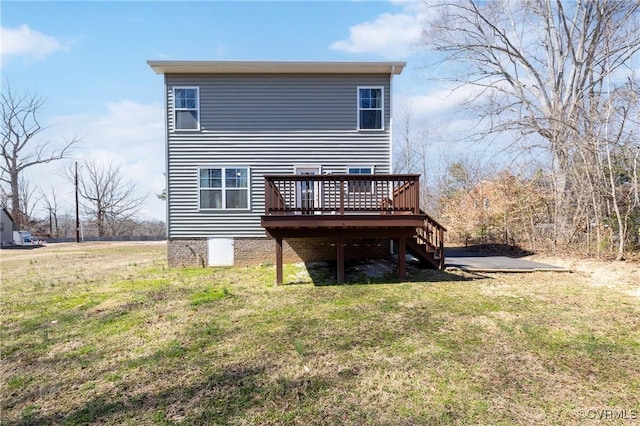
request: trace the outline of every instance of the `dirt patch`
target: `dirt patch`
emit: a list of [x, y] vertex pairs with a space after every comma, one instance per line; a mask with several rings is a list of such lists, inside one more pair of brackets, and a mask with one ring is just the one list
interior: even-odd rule
[[128, 309], [130, 302], [109, 299], [99, 304], [88, 309], [86, 313], [87, 317], [107, 314], [111, 312], [118, 311], [123, 311]]
[[562, 266], [584, 276], [589, 285], [609, 287], [629, 287], [628, 291], [635, 296], [640, 296], [640, 264], [634, 261], [605, 261], [589, 259], [583, 259], [563, 257], [554, 257], [542, 255], [533, 255], [525, 258], [535, 261], [554, 264], [555, 265]]

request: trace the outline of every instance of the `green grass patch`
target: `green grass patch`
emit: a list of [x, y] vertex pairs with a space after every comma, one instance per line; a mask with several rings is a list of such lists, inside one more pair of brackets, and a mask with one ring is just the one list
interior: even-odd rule
[[410, 283], [363, 279], [341, 286], [333, 285], [333, 271], [316, 265], [313, 272], [298, 264], [285, 266], [285, 286], [275, 286], [275, 266], [268, 264], [254, 267], [167, 269], [165, 246], [156, 244], [54, 245], [28, 253], [9, 252], [0, 259], [3, 275], [0, 310], [2, 314], [0, 423], [5, 424], [160, 424], [259, 424], [388, 425], [403, 424], [579, 424], [581, 410], [610, 409], [638, 410], [640, 386], [640, 303], [622, 283], [594, 286], [584, 274], [544, 274], [473, 276], [452, 272], [409, 270]]
[[221, 289], [208, 289], [204, 291], [195, 294], [191, 296], [191, 306], [197, 306], [217, 301], [230, 296], [229, 290], [225, 286]]

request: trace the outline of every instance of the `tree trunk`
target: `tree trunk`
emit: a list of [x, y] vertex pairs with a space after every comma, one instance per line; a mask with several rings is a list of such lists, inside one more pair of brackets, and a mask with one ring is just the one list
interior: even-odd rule
[[563, 150], [557, 148], [553, 150], [553, 164], [552, 168], [553, 172], [554, 196], [554, 208], [552, 246], [554, 253], [556, 253], [559, 241], [563, 246], [566, 242], [567, 222], [568, 221], [566, 203], [567, 179], [568, 179], [566, 166], [567, 162], [566, 160], [567, 156]]
[[54, 220], [55, 232], [54, 236], [57, 238], [60, 236], [59, 224], [57, 214], [57, 212], [54, 212], [53, 216]]
[[98, 210], [97, 217], [96, 225], [97, 225], [98, 236], [101, 237], [107, 236], [106, 235], [104, 220], [104, 213], [100, 210]]
[[[616, 185], [614, 177], [614, 170], [609, 143], [607, 140], [606, 144], [606, 148], [608, 171], [611, 196], [613, 206], [618, 226], [618, 251], [616, 256], [616, 260], [621, 260], [624, 258], [625, 240], [625, 224], [620, 210], [619, 203], [616, 191]], [[612, 236], [613, 238], [613, 231]]]
[[11, 214], [19, 230], [22, 230], [24, 226], [22, 214], [20, 207], [19, 180], [19, 174], [17, 170], [14, 173], [13, 169], [10, 175], [11, 187], [11, 206], [12, 204]]

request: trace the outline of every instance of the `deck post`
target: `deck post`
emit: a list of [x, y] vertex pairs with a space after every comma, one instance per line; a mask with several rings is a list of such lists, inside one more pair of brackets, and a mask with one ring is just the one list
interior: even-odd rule
[[441, 228], [438, 229], [439, 241], [439, 248], [440, 254], [439, 269], [443, 270], [445, 269], [445, 265], [444, 244], [444, 230]]
[[271, 193], [269, 185], [269, 181], [268, 178], [265, 178], [264, 195], [265, 193], [265, 215], [269, 215], [269, 209], [272, 205], [271, 197]]
[[283, 240], [281, 237], [276, 237], [276, 285], [283, 285], [283, 246], [282, 248]]
[[414, 202], [414, 214], [418, 215], [419, 213], [420, 215], [420, 192], [419, 188], [420, 188], [418, 179], [414, 183], [415, 188], [414, 193], [415, 191]]
[[345, 281], [345, 266], [344, 243], [344, 238], [338, 237], [336, 242], [337, 260], [337, 280], [338, 284], [343, 284]]
[[398, 262], [398, 272], [399, 280], [403, 282], [406, 278], [406, 237], [402, 237], [399, 239]]

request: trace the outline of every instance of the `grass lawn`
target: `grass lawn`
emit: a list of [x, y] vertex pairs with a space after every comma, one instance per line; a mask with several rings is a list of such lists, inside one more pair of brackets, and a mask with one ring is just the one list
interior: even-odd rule
[[275, 424], [323, 425], [512, 424], [627, 424], [640, 422], [640, 295], [637, 281], [612, 279], [599, 283], [586, 273], [544, 273], [474, 276], [456, 272], [414, 271], [407, 283], [388, 282], [317, 286], [307, 279], [302, 266], [286, 265], [284, 286], [274, 286], [275, 266], [240, 268], [167, 269], [165, 245], [154, 243], [107, 243], [99, 244], [61, 244], [33, 250], [3, 250], [1, 254], [1, 424], [236, 425]]

